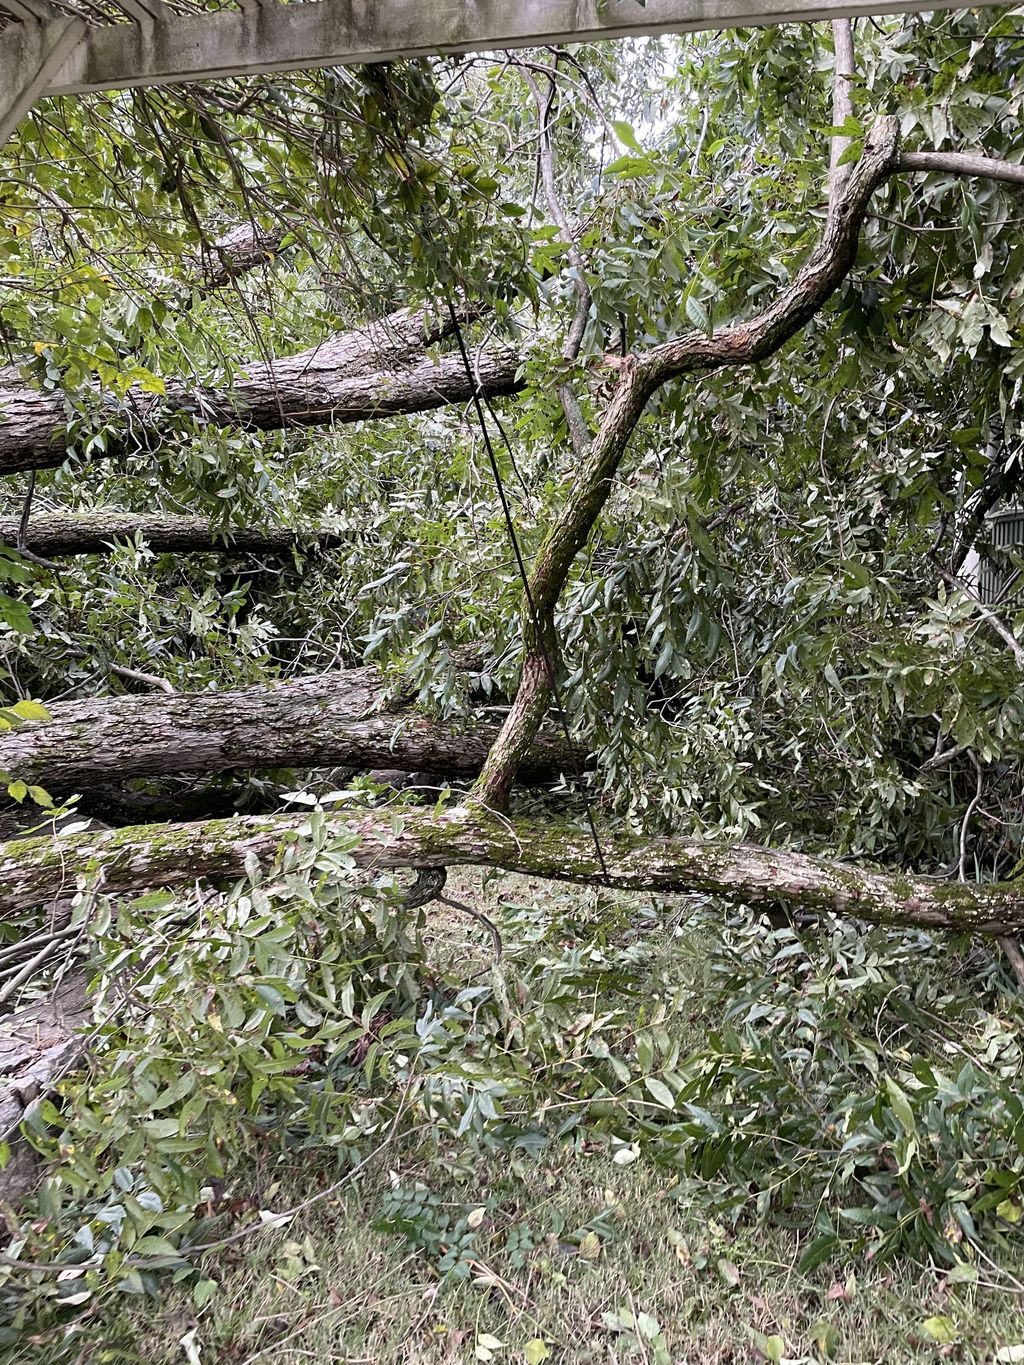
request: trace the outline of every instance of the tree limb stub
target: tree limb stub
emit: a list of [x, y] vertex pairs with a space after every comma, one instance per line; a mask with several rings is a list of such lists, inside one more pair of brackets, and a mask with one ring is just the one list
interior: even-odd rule
[[[468, 376], [459, 356], [424, 356], [422, 347], [445, 336], [453, 324], [415, 310], [402, 309], [377, 323], [329, 338], [307, 351], [267, 363], [252, 362], [225, 388], [194, 386], [168, 379], [165, 395], [139, 394], [132, 399], [136, 427], [144, 439], [131, 448], [120, 431], [121, 414], [112, 411], [112, 422], [119, 434], [92, 458], [105, 458], [158, 444], [160, 432], [175, 416], [190, 416], [207, 424], [266, 431], [347, 423], [427, 410], [471, 399], [474, 382], [491, 398], [517, 392], [520, 355], [495, 344], [474, 353], [474, 378]], [[0, 475], [36, 468], [57, 468], [68, 456], [66, 399], [61, 391], [43, 392], [24, 385], [7, 371], [0, 379]], [[98, 395], [95, 419], [102, 423], [103, 409]]]
[[[12, 779], [43, 785], [55, 793], [133, 777], [285, 767], [348, 767], [438, 771], [454, 777], [476, 775], [498, 730], [495, 725], [444, 723], [388, 699], [388, 685], [377, 669], [366, 667], [233, 691], [159, 696], [124, 696], [51, 703], [49, 721], [28, 722], [0, 736], [0, 769]], [[551, 781], [570, 764], [567, 748], [560, 739], [540, 734], [522, 773], [523, 781]]]
[[[302, 530], [285, 527], [219, 527], [204, 517], [134, 513], [105, 508], [89, 512], [58, 510], [34, 510], [25, 535], [25, 548], [45, 556], [66, 556], [92, 554], [109, 555], [117, 542], [133, 543], [139, 536], [153, 552], [230, 554], [237, 553], [273, 553], [302, 547], [326, 549], [349, 543], [351, 537], [319, 525]], [[18, 540], [19, 517], [0, 517], [0, 545], [15, 546]]]
[[[780, 905], [848, 916], [876, 924], [987, 935], [1019, 934], [1024, 928], [1024, 885], [1016, 882], [986, 885], [930, 882], [902, 874], [867, 870], [808, 855], [745, 844], [716, 844], [680, 838], [607, 835], [602, 841], [608, 876], [604, 876], [588, 831], [484, 816], [476, 807], [455, 807], [443, 812], [362, 813], [351, 817], [324, 816], [327, 833], [359, 838], [350, 855], [366, 871], [463, 865], [488, 866], [548, 879], [645, 891], [713, 894], [731, 902]], [[47, 908], [53, 902], [67, 900], [80, 876], [96, 876], [104, 893], [122, 895], [149, 889], [191, 885], [197, 877], [229, 880], [244, 875], [246, 857], [251, 854], [264, 866], [271, 864], [283, 841], [299, 837], [309, 824], [309, 816], [253, 817], [192, 824], [160, 825], [17, 840], [0, 845], [0, 915]]]

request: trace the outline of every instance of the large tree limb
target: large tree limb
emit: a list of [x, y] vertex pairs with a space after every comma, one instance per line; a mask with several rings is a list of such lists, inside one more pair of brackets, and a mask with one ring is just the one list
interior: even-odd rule
[[[714, 894], [733, 902], [779, 905], [850, 916], [874, 923], [990, 935], [1017, 933], [1024, 929], [1024, 885], [1013, 883], [985, 885], [931, 882], [898, 873], [872, 871], [802, 854], [744, 844], [723, 845], [680, 838], [605, 836], [603, 869], [588, 833], [575, 829], [489, 817], [474, 807], [455, 807], [443, 812], [364, 813], [351, 817], [325, 817], [329, 833], [359, 838], [351, 854], [357, 866], [370, 870], [468, 865], [489, 866], [556, 880], [640, 890]], [[57, 838], [31, 838], [0, 844], [0, 915], [45, 908], [73, 894], [79, 876], [94, 876], [107, 894], [132, 894], [145, 888], [191, 886], [196, 878], [229, 879], [244, 875], [246, 858], [251, 854], [264, 866], [272, 862], [282, 842], [298, 836], [308, 825], [309, 816], [276, 816], [89, 832]]]
[[[367, 667], [234, 691], [158, 696], [120, 696], [50, 704], [51, 720], [27, 723], [0, 735], [0, 769], [14, 779], [39, 784], [54, 792], [104, 785], [114, 780], [179, 773], [208, 773], [265, 768], [333, 766], [437, 771], [453, 776], [473, 776], [479, 771], [498, 729], [494, 725], [441, 723], [421, 713], [387, 702], [387, 683], [376, 669]], [[524, 781], [551, 780], [570, 763], [564, 741], [541, 734], [523, 771]]]
[[[451, 321], [403, 309], [376, 323], [331, 338], [306, 351], [266, 363], [251, 363], [224, 388], [196, 386], [169, 379], [165, 395], [133, 395], [131, 429], [140, 435], [128, 438], [122, 409], [111, 410], [111, 428], [117, 433], [93, 459], [159, 446], [161, 432], [175, 416], [191, 416], [203, 422], [259, 431], [344, 423], [422, 411], [471, 399], [474, 387], [459, 356], [427, 357], [421, 348], [451, 331]], [[0, 474], [59, 466], [67, 457], [68, 416], [64, 394], [29, 388], [9, 370], [0, 375]], [[491, 345], [475, 354], [474, 380], [489, 397], [511, 394], [521, 386], [517, 376], [522, 357], [508, 348]]]
[[523, 672], [517, 697], [482, 773], [476, 795], [483, 805], [500, 809], [506, 804], [519, 760], [546, 713], [550, 698], [550, 661], [557, 656], [553, 611], [577, 553], [583, 547], [611, 491], [612, 481], [647, 402], [662, 384], [686, 374], [748, 364], [771, 356], [818, 312], [848, 273], [855, 259], [861, 225], [875, 188], [897, 168], [898, 123], [886, 117], [866, 139], [862, 157], [839, 182], [821, 240], [792, 281], [762, 314], [708, 335], [694, 331], [624, 361], [619, 384], [560, 513], [543, 543], [530, 578], [531, 609], [524, 627], [526, 645]]
[[[165, 514], [140, 514], [104, 508], [96, 511], [35, 510], [26, 529], [24, 547], [41, 556], [109, 554], [116, 542], [133, 542], [139, 535], [151, 551], [187, 553], [213, 552], [217, 554], [278, 552], [296, 547], [325, 549], [348, 543], [350, 537], [319, 525], [302, 531], [287, 527], [219, 527], [206, 518]], [[0, 545], [15, 547], [19, 541], [20, 517], [0, 517]]]
[[[485, 808], [500, 809], [506, 804], [520, 756], [526, 751], [549, 706], [551, 661], [558, 657], [553, 612], [576, 555], [586, 543], [611, 491], [612, 482], [647, 402], [664, 383], [685, 375], [756, 363], [775, 353], [813, 318], [843, 281], [855, 261], [861, 227], [876, 188], [900, 170], [932, 169], [1024, 182], [1024, 168], [980, 156], [934, 153], [900, 154], [897, 118], [881, 118], [865, 139], [861, 159], [834, 176], [828, 214], [820, 241], [790, 284], [781, 290], [773, 303], [759, 315], [709, 334], [690, 332], [627, 359], [621, 367], [619, 383], [566, 502], [543, 543], [530, 576], [523, 670], [518, 693], [473, 794]], [[847, 81], [853, 52], [839, 51], [837, 71]]]

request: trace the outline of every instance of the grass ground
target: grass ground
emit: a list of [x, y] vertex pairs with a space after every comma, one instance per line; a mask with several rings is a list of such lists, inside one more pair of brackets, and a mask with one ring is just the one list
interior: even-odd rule
[[[322, 1202], [289, 1226], [225, 1253], [213, 1269], [219, 1288], [201, 1311], [189, 1299], [171, 1299], [159, 1310], [128, 1308], [94, 1336], [88, 1360], [112, 1365], [193, 1361], [238, 1365], [400, 1365], [551, 1360], [553, 1365], [670, 1361], [718, 1365], [770, 1359], [857, 1362], [990, 1362], [1024, 1341], [1024, 1255], [980, 1286], [952, 1285], [932, 1268], [908, 1265], [819, 1271], [807, 1278], [796, 1273], [800, 1235], [726, 1234], [722, 1228], [699, 1222], [675, 1200], [662, 1174], [640, 1162], [625, 1168], [581, 1151], [523, 1177], [487, 1164], [468, 1166], [456, 1174], [439, 1166], [399, 1165], [403, 1182], [428, 1184], [450, 1215], [487, 1207], [464, 1283], [443, 1283], [435, 1259], [372, 1223], [392, 1183], [383, 1169], [343, 1196]], [[310, 1183], [296, 1170], [274, 1200], [275, 1207], [308, 1196]], [[642, 1330], [624, 1330], [631, 1314]]]
[[[808, 1236], [799, 1228], [742, 1227], [734, 1232], [705, 1216], [667, 1171], [639, 1156], [629, 1164], [615, 1164], [606, 1148], [580, 1141], [548, 1149], [539, 1161], [478, 1156], [457, 1143], [428, 1155], [407, 1143], [383, 1150], [351, 1186], [316, 1201], [284, 1226], [245, 1237], [207, 1259], [200, 1294], [172, 1289], [159, 1304], [124, 1295], [105, 1298], [72, 1342], [48, 1334], [9, 1359], [16, 1362], [173, 1365], [441, 1365], [481, 1361], [582, 1365], [586, 1362], [716, 1365], [745, 1361], [962, 1362], [996, 1365], [1024, 1362], [1024, 1244], [1009, 1252], [998, 1267], [981, 1262], [976, 1283], [954, 1283], [934, 1265], [826, 1264], [807, 1276], [796, 1269]], [[256, 1208], [290, 1209], [329, 1187], [337, 1173], [311, 1162], [252, 1177], [251, 1204], [239, 1210], [239, 1223], [250, 1222]], [[451, 912], [431, 921], [432, 955], [473, 968], [473, 959], [485, 960], [487, 939], [476, 924]], [[478, 879], [456, 884], [452, 893], [497, 916], [501, 897], [523, 900], [542, 893], [537, 884], [505, 878], [482, 889]]]

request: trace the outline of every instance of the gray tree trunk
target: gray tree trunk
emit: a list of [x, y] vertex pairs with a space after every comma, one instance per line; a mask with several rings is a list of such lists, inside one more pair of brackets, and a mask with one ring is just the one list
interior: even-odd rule
[[[339, 767], [437, 772], [455, 777], [476, 775], [498, 730], [494, 725], [443, 723], [387, 700], [388, 688], [378, 670], [367, 667], [221, 693], [111, 697], [51, 704], [49, 721], [29, 722], [0, 735], [0, 768], [10, 779], [40, 785], [53, 793], [107, 785], [127, 778], [268, 768]], [[571, 767], [571, 757], [559, 737], [540, 736], [520, 775], [525, 782], [546, 782]]]
[[[304, 352], [267, 363], [250, 362], [223, 388], [195, 386], [168, 379], [164, 395], [134, 393], [130, 426], [119, 409], [106, 414], [99, 394], [95, 398], [94, 427], [107, 432], [103, 449], [94, 449], [90, 458], [105, 458], [145, 448], [148, 435], [156, 442], [176, 417], [187, 416], [203, 422], [258, 431], [352, 422], [466, 402], [472, 397], [473, 384], [458, 353], [428, 357], [422, 348], [450, 332], [451, 322], [431, 318], [420, 311], [402, 310], [378, 322], [331, 338]], [[68, 417], [63, 392], [28, 388], [14, 370], [0, 371], [0, 474], [60, 466], [68, 456]], [[519, 354], [505, 347], [492, 345], [473, 352], [474, 379], [484, 393], [496, 397], [518, 391]]]
[[[345, 543], [350, 538], [321, 525], [302, 530], [285, 527], [247, 527], [222, 530], [203, 517], [130, 513], [107, 508], [93, 512], [81, 512], [41, 510], [33, 513], [26, 533], [25, 548], [45, 557], [110, 553], [114, 542], [133, 542], [139, 535], [153, 552], [210, 552], [219, 554], [279, 552], [296, 546], [325, 549]], [[19, 517], [0, 517], [0, 544], [13, 548], [17, 544], [20, 525]]]

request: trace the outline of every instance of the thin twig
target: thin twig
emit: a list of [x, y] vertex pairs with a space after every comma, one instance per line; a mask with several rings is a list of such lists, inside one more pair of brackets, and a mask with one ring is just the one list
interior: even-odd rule
[[65, 939], [82, 933], [82, 926], [76, 925], [53, 936], [52, 940], [41, 947], [37, 951], [0, 990], [0, 1005], [4, 1004], [16, 990], [30, 978], [56, 949], [59, 943]]
[[491, 935], [494, 948], [494, 963], [500, 962], [503, 951], [503, 941], [499, 930], [490, 918], [482, 912], [444, 894], [439, 894], [435, 897], [437, 901], [471, 917], [486, 927]]
[[975, 794], [968, 806], [962, 821], [960, 832], [960, 843], [958, 869], [958, 879], [961, 883], [966, 881], [966, 867], [967, 837], [970, 821], [982, 798], [983, 790], [983, 777], [981, 767], [975, 755], [972, 752], [969, 756], [976, 773], [976, 787]]
[[17, 533], [17, 549], [19, 554], [30, 562], [48, 570], [59, 573], [60, 566], [55, 563], [33, 553], [27, 546], [27, 535], [30, 515], [36, 482], [36, 469], [31, 469], [29, 476], [28, 485], [24, 500]]
[[[958, 871], [958, 879], [962, 882], [966, 881], [967, 834], [971, 818], [981, 801], [983, 792], [983, 776], [981, 766], [973, 752], [968, 753], [976, 774], [976, 785], [975, 794], [968, 806], [961, 825]], [[997, 941], [1007, 959], [1019, 985], [1024, 986], [1024, 954], [1016, 940], [1008, 936], [998, 936]]]
[[699, 167], [700, 158], [709, 124], [709, 107], [705, 105], [703, 112], [702, 126], [692, 158], [690, 174], [692, 178], [696, 178]]
[[110, 671], [118, 676], [137, 681], [153, 686], [169, 694], [175, 694], [175, 689], [169, 681], [156, 675], [119, 665], [110, 664]]

